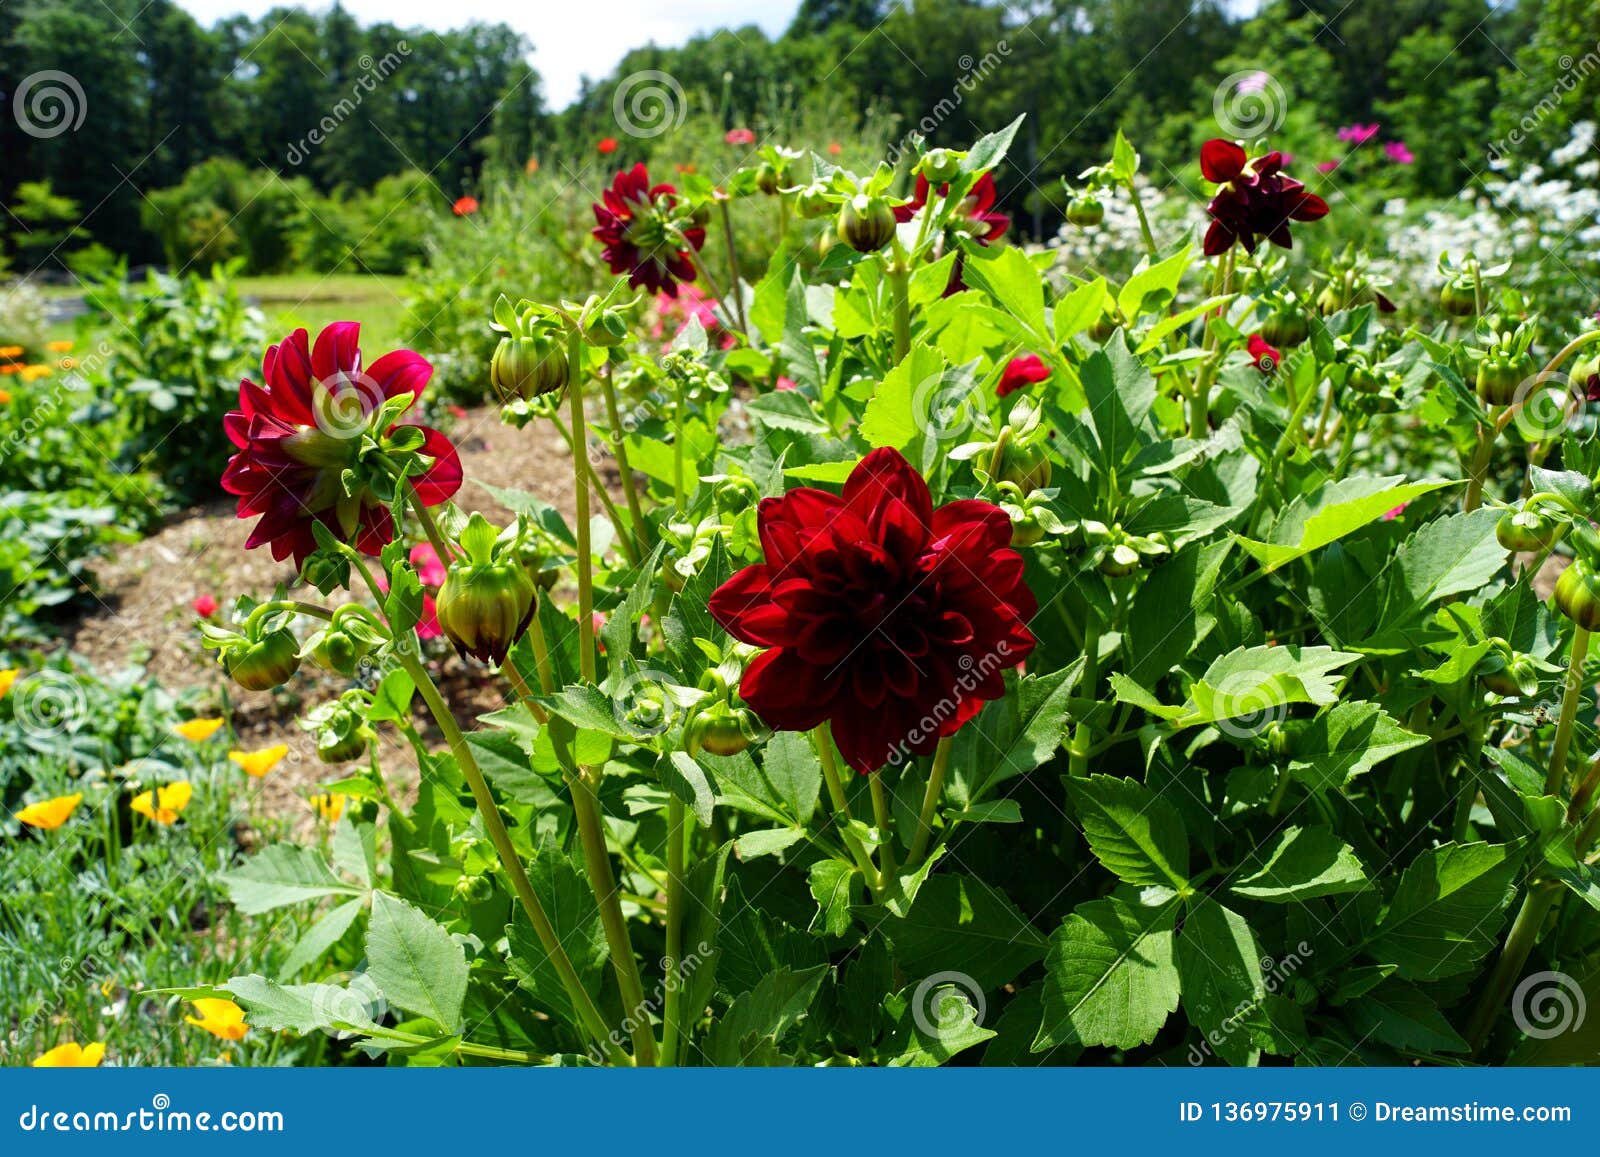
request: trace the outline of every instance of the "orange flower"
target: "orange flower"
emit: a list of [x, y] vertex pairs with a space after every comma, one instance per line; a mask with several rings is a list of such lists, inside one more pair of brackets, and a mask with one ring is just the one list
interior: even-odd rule
[[19, 346], [7, 346], [5, 347], [0, 347], [0, 358], [4, 358], [11, 359], [21, 357], [24, 352], [23, 347]]
[[289, 749], [285, 743], [251, 752], [231, 751], [228, 757], [251, 777], [262, 777], [272, 770], [287, 754]]
[[0, 699], [4, 698], [10, 691], [14, 683], [21, 673], [19, 669], [7, 668], [0, 670]]
[[73, 346], [72, 340], [58, 340], [47, 343], [46, 348], [49, 352], [64, 353], [70, 351]]
[[24, 367], [17, 363], [7, 363], [0, 366], [0, 374], [15, 374], [20, 372]]
[[529, 157], [525, 165], [525, 172], [530, 177], [536, 174], [540, 168], [540, 161], [535, 157]]
[[31, 382], [50, 375], [53, 367], [43, 364], [29, 364], [23, 366], [20, 371], [23, 382]]
[[214, 735], [223, 725], [225, 721], [221, 718], [197, 718], [175, 725], [173, 730], [182, 737], [196, 743], [202, 742]]
[[44, 830], [53, 830], [60, 827], [69, 819], [83, 799], [82, 793], [76, 793], [66, 796], [56, 797], [31, 804], [15, 813], [15, 818], [21, 823]]
[[3, 389], [0, 389], [0, 405], [9, 404], [12, 400], [12, 395], [7, 391]]
[[101, 1064], [105, 1051], [105, 1044], [101, 1042], [94, 1042], [82, 1047], [75, 1042], [69, 1042], [51, 1049], [32, 1062], [32, 1067], [97, 1067]]
[[336, 824], [342, 814], [346, 796], [336, 793], [319, 793], [309, 797], [308, 802], [318, 814], [320, 818], [332, 824]]
[[186, 1016], [184, 1021], [203, 1029], [222, 1040], [237, 1042], [245, 1036], [249, 1029], [244, 1019], [244, 1011], [235, 1003], [230, 1000], [217, 998], [197, 998], [191, 1002], [200, 1013], [200, 1017]]
[[192, 798], [193, 785], [186, 781], [178, 781], [152, 791], [146, 791], [134, 797], [130, 804], [132, 810], [159, 824], [168, 825], [175, 823]]

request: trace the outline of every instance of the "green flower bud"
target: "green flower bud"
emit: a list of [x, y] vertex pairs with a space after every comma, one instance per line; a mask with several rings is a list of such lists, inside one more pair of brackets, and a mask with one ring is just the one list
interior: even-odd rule
[[1093, 227], [1101, 224], [1104, 217], [1104, 208], [1099, 199], [1088, 193], [1073, 197], [1069, 203], [1066, 212], [1067, 221], [1077, 227]]
[[1307, 319], [1301, 311], [1291, 306], [1286, 306], [1275, 311], [1266, 319], [1261, 331], [1263, 338], [1270, 344], [1280, 349], [1295, 347], [1304, 342], [1310, 333]]
[[264, 635], [257, 641], [223, 651], [221, 657], [223, 668], [237, 684], [246, 690], [265, 691], [280, 686], [295, 674], [300, 664], [299, 644], [292, 632], [285, 628], [280, 628]]
[[919, 172], [930, 184], [936, 187], [954, 180], [961, 172], [961, 155], [947, 148], [935, 148], [926, 153], [919, 162]]
[[883, 198], [859, 193], [839, 210], [837, 225], [840, 236], [857, 252], [867, 254], [879, 251], [893, 238], [896, 230], [896, 222], [893, 210]]
[[1447, 314], [1460, 317], [1471, 316], [1477, 312], [1477, 295], [1474, 281], [1469, 277], [1456, 277], [1445, 284], [1441, 291], [1441, 306]]
[[486, 902], [494, 896], [493, 880], [481, 875], [462, 875], [456, 882], [453, 889], [455, 896], [468, 905]]
[[507, 653], [528, 627], [535, 609], [536, 590], [523, 565], [512, 554], [495, 551], [496, 529], [479, 514], [474, 514], [459, 539], [468, 557], [453, 564], [435, 600], [440, 627], [463, 657], [469, 653], [484, 662], [503, 663]]
[[813, 184], [801, 190], [796, 199], [796, 211], [801, 218], [814, 220], [829, 216], [835, 212], [836, 204], [828, 195], [826, 186], [819, 184]]
[[1576, 558], [1562, 573], [1556, 584], [1553, 597], [1557, 609], [1578, 626], [1591, 631], [1600, 629], [1600, 577], [1584, 559]]
[[999, 480], [1010, 483], [1025, 495], [1035, 490], [1049, 485], [1052, 474], [1052, 467], [1046, 448], [1040, 443], [1019, 443], [1011, 442], [1003, 448], [997, 474]]
[[1532, 511], [1508, 512], [1502, 515], [1496, 526], [1496, 537], [1501, 546], [1509, 551], [1535, 552], [1543, 549], [1553, 541], [1559, 529], [1559, 524], [1556, 520]]
[[501, 339], [491, 362], [491, 382], [503, 399], [518, 398], [529, 400], [563, 388], [568, 380], [567, 360], [558, 336], [541, 334], [537, 336], [510, 335]]

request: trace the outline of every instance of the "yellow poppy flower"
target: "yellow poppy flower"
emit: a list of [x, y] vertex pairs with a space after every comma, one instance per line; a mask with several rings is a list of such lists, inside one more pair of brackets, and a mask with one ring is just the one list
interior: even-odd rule
[[178, 781], [153, 791], [146, 791], [136, 796], [130, 803], [131, 809], [157, 823], [165, 825], [175, 823], [192, 798], [193, 785], [186, 781]]
[[32, 1062], [32, 1067], [98, 1067], [102, 1062], [105, 1051], [104, 1042], [93, 1042], [86, 1046], [81, 1046], [75, 1042], [69, 1042], [49, 1050]]
[[14, 683], [21, 673], [19, 669], [0, 669], [0, 698], [4, 698], [11, 689]]
[[245, 773], [253, 777], [262, 777], [271, 771], [287, 754], [289, 749], [286, 743], [250, 752], [240, 751], [230, 751], [229, 756], [230, 760], [237, 764]]
[[24, 365], [20, 373], [21, 379], [25, 382], [32, 382], [49, 375], [53, 370], [50, 366], [41, 364]]
[[53, 798], [28, 805], [15, 814], [15, 818], [23, 824], [46, 830], [53, 830], [60, 827], [69, 819], [83, 799], [82, 793], [75, 793], [70, 795]]
[[225, 721], [221, 718], [197, 718], [175, 725], [173, 730], [182, 737], [196, 743], [203, 742], [214, 734], [223, 726]]
[[185, 1022], [203, 1029], [220, 1039], [238, 1042], [247, 1034], [249, 1027], [245, 1022], [242, 1008], [230, 1000], [215, 998], [199, 998], [192, 1001], [200, 1016], [185, 1016]]
[[46, 343], [46, 349], [51, 352], [63, 353], [70, 351], [73, 347], [73, 342], [70, 340], [59, 340]]
[[308, 801], [321, 818], [332, 824], [337, 822], [342, 814], [346, 799], [344, 795], [336, 793], [322, 793], [311, 796]]
[[24, 351], [22, 346], [7, 346], [5, 347], [0, 347], [0, 358], [16, 358], [21, 356]]

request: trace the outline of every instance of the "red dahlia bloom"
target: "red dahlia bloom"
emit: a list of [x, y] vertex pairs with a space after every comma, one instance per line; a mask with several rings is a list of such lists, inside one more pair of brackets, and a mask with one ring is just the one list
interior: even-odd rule
[[1003, 398], [1023, 387], [1047, 380], [1052, 372], [1038, 355], [1030, 353], [1013, 358], [1007, 364], [996, 387], [996, 395]]
[[[1008, 215], [994, 211], [998, 193], [991, 173], [985, 173], [973, 186], [964, 199], [961, 210], [969, 223], [967, 230], [974, 239], [984, 246], [1002, 237], [1009, 227], [1010, 219]], [[919, 173], [912, 199], [909, 203], [895, 208], [896, 219], [900, 224], [911, 220], [927, 205], [931, 184]], [[938, 196], [948, 196], [949, 184], [939, 186]]]
[[1259, 334], [1254, 334], [1249, 337], [1247, 345], [1249, 355], [1258, 370], [1265, 374], [1272, 374], [1281, 362], [1282, 354]]
[[454, 215], [461, 217], [468, 216], [476, 213], [480, 207], [478, 200], [470, 196], [463, 196], [454, 202], [452, 208]]
[[393, 422], [379, 430], [380, 414], [394, 414], [384, 403], [404, 397], [406, 409], [420, 395], [432, 374], [432, 365], [411, 350], [395, 350], [363, 368], [358, 323], [341, 321], [324, 328], [312, 349], [306, 329], [299, 329], [267, 350], [263, 363], [264, 386], [247, 379], [241, 383], [240, 408], [224, 416], [224, 430], [237, 448], [221, 479], [222, 488], [238, 497], [239, 518], [261, 517], [246, 543], [247, 550], [267, 543], [278, 561], [292, 554], [298, 567], [316, 548], [312, 523], [319, 522], [372, 556], [394, 537], [393, 519], [386, 502], [376, 494], [368, 478], [392, 478], [403, 468], [422, 503], [431, 506], [449, 499], [461, 485], [462, 471], [455, 447], [441, 432], [425, 426]]
[[618, 141], [612, 137], [603, 137], [597, 143], [597, 151], [603, 155], [609, 155], [617, 151], [618, 147]]
[[1322, 198], [1306, 192], [1303, 183], [1283, 174], [1284, 155], [1275, 151], [1251, 160], [1241, 146], [1228, 140], [1212, 139], [1201, 146], [1201, 168], [1206, 179], [1221, 186], [1206, 209], [1213, 220], [1204, 238], [1204, 254], [1216, 257], [1238, 242], [1251, 254], [1262, 236], [1283, 248], [1292, 248], [1289, 221], [1315, 221], [1327, 215], [1328, 205]]
[[696, 274], [687, 245], [697, 250], [703, 246], [706, 232], [678, 211], [675, 187], [669, 184], [651, 185], [644, 163], [638, 163], [630, 170], [617, 173], [611, 186], [603, 192], [603, 203], [592, 206], [598, 224], [592, 234], [604, 244], [603, 255], [613, 273], [628, 273], [630, 287], [644, 286], [652, 292], [676, 297], [678, 281], [694, 281]]
[[217, 612], [219, 605], [216, 599], [209, 594], [201, 594], [192, 601], [192, 607], [196, 614], [202, 618], [210, 618]]
[[760, 503], [757, 522], [766, 562], [742, 569], [711, 596], [710, 612], [736, 639], [769, 649], [749, 664], [739, 694], [770, 727], [803, 732], [827, 720], [846, 762], [862, 774], [875, 770], [908, 751], [925, 754], [975, 716], [984, 702], [1004, 695], [1003, 672], [1026, 659], [1036, 642], [1027, 625], [1037, 606], [1023, 579], [1023, 559], [1010, 545], [1011, 523], [1001, 508], [979, 500], [959, 500], [934, 509], [926, 482], [900, 453], [888, 448], [873, 451], [852, 472], [841, 495], [804, 487]]

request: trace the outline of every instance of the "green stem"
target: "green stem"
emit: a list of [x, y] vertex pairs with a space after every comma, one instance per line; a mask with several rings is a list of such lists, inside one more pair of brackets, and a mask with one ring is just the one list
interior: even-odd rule
[[452, 562], [454, 556], [436, 521], [429, 510], [422, 502], [414, 487], [407, 482], [406, 487], [407, 498], [440, 562], [447, 566]]
[[822, 766], [824, 778], [834, 812], [837, 817], [842, 839], [869, 887], [876, 893], [883, 884], [870, 857], [850, 827], [853, 819], [833, 751], [831, 738], [824, 723], [813, 730], [812, 737]]
[[1124, 183], [1127, 188], [1138, 219], [1143, 240], [1148, 254], [1153, 260], [1159, 258], [1159, 251], [1144, 208], [1141, 196], [1133, 179], [1131, 178]]
[[676, 1064], [682, 1029], [681, 989], [682, 935], [685, 893], [684, 886], [687, 828], [685, 804], [676, 794], [669, 794], [667, 808], [667, 899], [665, 923], [666, 950], [663, 964], [666, 976], [663, 1032], [661, 1050], [661, 1064], [668, 1067]]
[[732, 221], [730, 200], [724, 197], [719, 199], [719, 203], [730, 274], [730, 290], [734, 295], [734, 308], [740, 331], [748, 337], [748, 322], [745, 316], [734, 227]]
[[894, 835], [892, 827], [892, 820], [880, 772], [872, 772], [868, 776], [876, 826], [879, 832], [879, 857], [881, 877], [886, 886], [892, 886], [897, 879], [896, 858], [893, 846]]
[[616, 506], [587, 453], [587, 446], [579, 448], [565, 423], [556, 414], [552, 414], [552, 420], [558, 431], [567, 443], [575, 461], [581, 458], [587, 471], [592, 493], [597, 494], [606, 509], [608, 517], [617, 530], [620, 546], [631, 563], [636, 565], [640, 560], [638, 549], [631, 536], [623, 532], [631, 523], [632, 519], [624, 519]]
[[589, 491], [586, 448], [587, 440], [583, 393], [586, 364], [581, 332], [574, 326], [569, 336], [568, 363], [570, 369], [569, 398], [574, 460], [574, 477], [578, 598], [579, 655], [581, 678], [592, 684], [596, 678], [596, 660], [594, 643], [592, 558]]
[[587, 872], [598, 903], [603, 926], [624, 1006], [624, 1015], [633, 1025], [632, 1036], [637, 1063], [651, 1068], [657, 1064], [656, 1045], [640, 974], [610, 861], [605, 832], [593, 786], [582, 768], [567, 776]]
[[628, 1065], [633, 1062], [612, 1038], [604, 1020], [578, 975], [531, 884], [474, 755], [452, 713], [424, 666], [412, 655], [402, 650], [397, 653], [401, 664], [413, 680], [447, 742], [475, 800], [486, 830], [513, 888], [576, 1011], [596, 1043], [611, 1056], [614, 1063]]
[[536, 607], [535, 612], [530, 621], [529, 638], [534, 654], [536, 669], [543, 693], [549, 695], [554, 693], [555, 685], [547, 641]]
[[1498, 427], [1491, 412], [1489, 421], [1478, 426], [1478, 444], [1469, 467], [1469, 483], [1463, 501], [1463, 511], [1469, 512], [1479, 508]]
[[909, 290], [910, 271], [908, 265], [898, 260], [893, 260], [888, 265], [886, 275], [890, 290], [893, 315], [894, 353], [893, 364], [898, 365], [908, 355], [910, 346], [910, 313]]
[[685, 460], [685, 399], [683, 386], [679, 384], [674, 387], [674, 435], [673, 440], [674, 462], [674, 502], [676, 512], [681, 515], [686, 511], [685, 477], [686, 473]]
[[1475, 1056], [1487, 1040], [1496, 1019], [1504, 1007], [1513, 985], [1521, 974], [1544, 922], [1560, 893], [1560, 885], [1549, 881], [1540, 881], [1531, 886], [1516, 917], [1494, 969], [1484, 987], [1468, 1029], [1467, 1037]]
[[931, 824], [939, 801], [941, 797], [953, 746], [953, 736], [944, 736], [939, 739], [935, 752], [934, 760], [919, 816], [918, 827], [907, 861], [909, 867], [921, 863], [932, 834]]
[[[1096, 694], [1099, 675], [1099, 648], [1102, 630], [1098, 617], [1092, 611], [1085, 624], [1084, 647], [1085, 667], [1078, 686], [1079, 697], [1093, 701]], [[1080, 720], [1075, 727], [1069, 751], [1069, 774], [1074, 777], [1087, 776], [1087, 756], [1092, 743], [1092, 733], [1086, 721]]]
[[1578, 702], [1583, 688], [1583, 671], [1590, 640], [1590, 632], [1581, 626], [1575, 625], [1560, 716], [1545, 785], [1546, 795], [1558, 795], [1564, 781], [1565, 768], [1573, 733]]
[[631, 516], [638, 558], [642, 558], [650, 552], [649, 527], [644, 516], [635, 478], [630, 466], [626, 446], [626, 433], [622, 428], [619, 405], [614, 381], [610, 372], [600, 375], [611, 433], [612, 450], [617, 462], [626, 501]]

